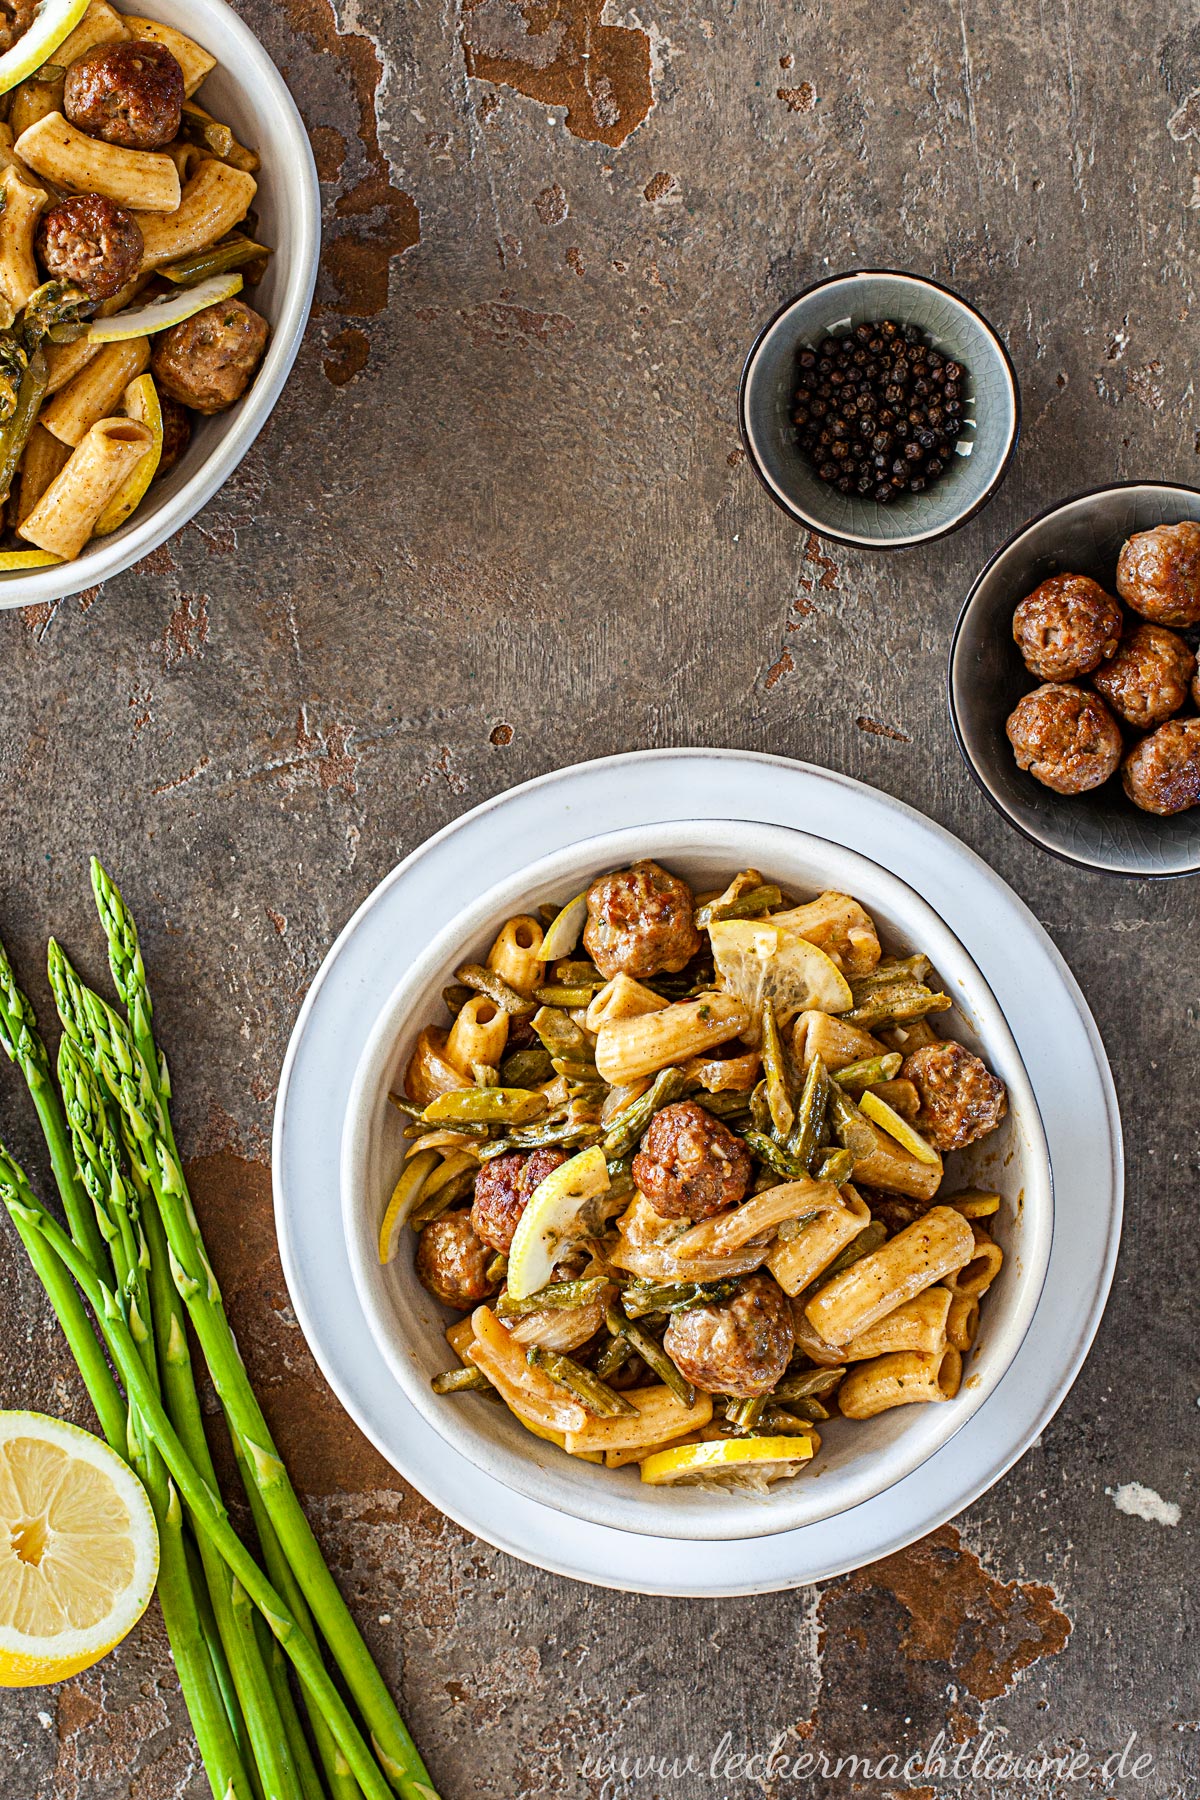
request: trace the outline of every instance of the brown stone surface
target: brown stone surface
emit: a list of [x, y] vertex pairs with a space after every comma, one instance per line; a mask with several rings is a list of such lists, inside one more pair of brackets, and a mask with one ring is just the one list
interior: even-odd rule
[[[455, 10], [248, 0], [240, 8], [292, 81], [320, 160], [327, 236], [315, 313], [290, 387], [239, 473], [190, 526], [128, 575], [62, 604], [0, 615], [0, 784], [5, 820], [0, 927], [46, 1015], [41, 949], [52, 927], [97, 976], [102, 966], [86, 890], [86, 854], [100, 851], [138, 908], [179, 1096], [179, 1130], [247, 1357], [336, 1569], [448, 1800], [717, 1800], [804, 1788], [671, 1771], [672, 1758], [769, 1747], [875, 1757], [931, 1743], [1109, 1754], [1134, 1732], [1155, 1763], [1149, 1781], [876, 1780], [848, 1768], [811, 1792], [1005, 1800], [1077, 1792], [1189, 1800], [1200, 1788], [1194, 1557], [1195, 1332], [1198, 1026], [1193, 881], [1153, 886], [1085, 876], [1039, 855], [989, 813], [954, 752], [942, 691], [947, 634], [973, 573], [1023, 518], [1066, 493], [1118, 477], [1197, 478], [1194, 241], [1200, 190], [1200, 36], [1180, 11], [1075, 0], [1056, 11], [970, 6], [601, 9], [594, 0], [482, 0]], [[600, 1594], [519, 1566], [441, 1519], [364, 1445], [324, 1387], [293, 1320], [273, 1244], [266, 1159], [277, 1072], [298, 1006], [335, 932], [396, 859], [449, 819], [512, 783], [586, 755], [693, 741], [807, 757], [881, 786], [958, 832], [1028, 899], [1073, 964], [1108, 1043], [1130, 1130], [1126, 1244], [1100, 1340], [1064, 1408], [1023, 1462], [950, 1528], [870, 1569], [813, 1590], [717, 1604]], [[1024, 433], [1012, 475], [994, 504], [956, 535], [921, 552], [877, 558], [822, 544], [770, 507], [737, 445], [735, 397], [741, 358], [761, 321], [805, 282], [856, 262], [925, 269], [974, 298], [1009, 340], [1024, 390]], [[156, 1614], [115, 1655], [59, 1690], [0, 1698], [0, 1800], [199, 1800], [205, 1791]], [[36, 1285], [6, 1238], [0, 1262], [0, 1398], [83, 1419], [87, 1411]], [[1119, 1514], [1105, 1489], [1137, 1479], [1184, 1508], [1175, 1529]], [[41, 1170], [24, 1098], [0, 1068], [0, 1130]], [[667, 1759], [605, 1782], [595, 1757]]]

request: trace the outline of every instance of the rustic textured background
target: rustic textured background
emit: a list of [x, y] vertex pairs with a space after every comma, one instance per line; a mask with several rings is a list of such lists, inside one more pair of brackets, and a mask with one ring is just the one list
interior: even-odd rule
[[[960, 767], [945, 714], [942, 665], [954, 611], [980, 562], [1026, 515], [1066, 492], [1117, 476], [1198, 477], [1193, 242], [1200, 205], [1200, 26], [1162, 37], [1172, 10], [1085, 0], [779, 5], [653, 1], [600, 18], [600, 0], [484, 0], [461, 9], [249, 0], [241, 7], [293, 84], [322, 172], [327, 234], [316, 311], [291, 384], [238, 476], [192, 525], [127, 576], [59, 606], [0, 615], [0, 775], [5, 811], [0, 926], [47, 1012], [37, 969], [50, 928], [96, 965], [84, 859], [99, 850], [139, 913], [181, 1099], [182, 1132], [247, 1354], [329, 1551], [446, 1797], [600, 1796], [584, 1755], [759, 1749], [789, 1726], [813, 1748], [864, 1754], [1005, 1733], [1009, 1749], [1112, 1750], [1134, 1730], [1155, 1760], [1150, 1780], [1069, 1790], [1191, 1797], [1199, 1788], [1193, 1454], [1200, 1380], [1187, 1312], [1196, 1277], [1198, 1008], [1194, 881], [1155, 887], [1090, 878], [1041, 857], [992, 816]], [[884, 787], [957, 831], [1030, 901], [1078, 973], [1111, 1051], [1129, 1132], [1129, 1222], [1113, 1297], [1091, 1361], [1041, 1444], [987, 1497], [926, 1543], [823, 1589], [716, 1604], [609, 1596], [525, 1569], [442, 1521], [363, 1444], [322, 1385], [291, 1316], [274, 1249], [266, 1149], [276, 1075], [300, 1000], [336, 930], [389, 866], [431, 831], [500, 788], [576, 759], [647, 744], [728, 743], [810, 758]], [[1008, 338], [1025, 392], [1025, 432], [1009, 483], [980, 519], [932, 549], [879, 560], [824, 546], [770, 507], [740, 454], [733, 407], [740, 359], [760, 320], [809, 279], [861, 261], [926, 269], [974, 298]], [[198, 1800], [204, 1791], [159, 1622], [153, 1615], [116, 1656], [56, 1691], [6, 1696], [0, 1707], [3, 1800]], [[9, 1246], [2, 1259], [2, 1401], [83, 1416], [75, 1378], [23, 1262]], [[610, 1795], [687, 1800], [755, 1790], [666, 1774], [618, 1781]], [[1119, 1513], [1108, 1489], [1136, 1478], [1183, 1508], [1175, 1528]], [[17, 1152], [35, 1155], [24, 1098], [0, 1070], [0, 1119]], [[1024, 1788], [979, 1777], [956, 1791], [988, 1800], [1067, 1791], [1051, 1779]], [[845, 1776], [822, 1791], [888, 1793]]]

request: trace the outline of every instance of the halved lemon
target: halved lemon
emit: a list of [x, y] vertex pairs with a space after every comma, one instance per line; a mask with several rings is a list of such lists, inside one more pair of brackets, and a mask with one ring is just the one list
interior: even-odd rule
[[93, 1665], [125, 1637], [143, 1613], [152, 1595], [158, 1571], [158, 1534], [146, 1491], [124, 1462], [102, 1440], [70, 1424], [34, 1412], [0, 1412], [0, 1687], [38, 1686], [58, 1682]]
[[708, 929], [715, 964], [724, 990], [739, 997], [757, 1018], [764, 1001], [770, 1001], [777, 1020], [783, 1021], [811, 1008], [832, 1014], [848, 1010], [854, 1003], [850, 987], [830, 957], [802, 936], [768, 921], [730, 920], [714, 922]]
[[164, 331], [212, 305], [236, 295], [244, 287], [241, 273], [231, 272], [209, 278], [193, 287], [172, 292], [105, 318], [94, 319], [88, 327], [88, 339], [95, 343], [107, 344]]
[[31, 23], [16, 42], [0, 59], [0, 94], [7, 92], [14, 86], [33, 75], [77, 26], [88, 8], [89, 0], [42, 0], [42, 4], [36, 8]]
[[587, 916], [587, 903], [586, 892], [576, 896], [561, 909], [548, 927], [537, 955], [537, 961], [550, 962], [571, 954], [578, 944]]
[[582, 1151], [554, 1170], [535, 1188], [521, 1216], [511, 1245], [506, 1279], [508, 1292], [515, 1299], [524, 1299], [548, 1283], [564, 1246], [587, 1234], [592, 1218], [591, 1202], [608, 1191], [610, 1185], [604, 1151], [598, 1145]]
[[759, 1482], [768, 1482], [794, 1473], [798, 1466], [811, 1459], [814, 1447], [811, 1437], [785, 1436], [719, 1440], [668, 1448], [649, 1457], [641, 1463], [641, 1480], [654, 1485], [683, 1484], [755, 1476]]
[[938, 1152], [883, 1099], [868, 1088], [861, 1096], [859, 1102], [860, 1110], [921, 1163], [931, 1166], [939, 1166], [941, 1159]]

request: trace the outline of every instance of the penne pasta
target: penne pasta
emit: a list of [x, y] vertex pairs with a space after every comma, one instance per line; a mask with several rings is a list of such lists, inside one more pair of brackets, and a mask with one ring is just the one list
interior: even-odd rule
[[66, 69], [90, 50], [102, 44], [127, 40], [131, 35], [121, 14], [104, 0], [91, 0], [80, 22], [52, 55], [51, 60], [56, 66]]
[[820, 1056], [829, 1072], [836, 1073], [854, 1063], [883, 1053], [885, 1046], [861, 1028], [847, 1024], [837, 1018], [819, 1011], [807, 1011], [800, 1014], [793, 1029], [793, 1048], [796, 1059], [804, 1074], [816, 1056]]
[[846, 1125], [844, 1141], [854, 1158], [853, 1177], [858, 1182], [925, 1201], [931, 1201], [941, 1185], [943, 1170], [941, 1157], [931, 1150], [934, 1160], [927, 1162], [916, 1157], [870, 1120], [856, 1111]]
[[754, 1238], [786, 1221], [799, 1219], [810, 1214], [840, 1213], [845, 1210], [839, 1191], [833, 1184], [811, 1180], [796, 1180], [767, 1189], [738, 1206], [693, 1226], [672, 1242], [671, 1249], [675, 1257], [684, 1262], [693, 1257], [718, 1257], [743, 1248]]
[[183, 72], [185, 95], [190, 98], [216, 64], [216, 59], [193, 40], [177, 30], [152, 19], [126, 14], [122, 19], [129, 36], [160, 43], [174, 55]]
[[961, 1353], [965, 1354], [973, 1345], [978, 1331], [980, 1316], [979, 1298], [973, 1294], [956, 1293], [951, 1291], [946, 1328], [947, 1341]]
[[29, 167], [62, 188], [78, 193], [97, 193], [134, 211], [153, 214], [172, 213], [180, 207], [181, 193], [178, 173], [170, 157], [159, 153], [126, 149], [80, 132], [55, 110], [20, 132], [13, 150]]
[[603, 1025], [665, 1009], [668, 1004], [667, 1000], [622, 972], [615, 976], [596, 992], [587, 1009], [585, 1019], [586, 1029], [596, 1034]]
[[975, 1247], [969, 1224], [950, 1207], [934, 1206], [922, 1217], [819, 1288], [804, 1308], [810, 1321], [826, 1342], [842, 1345], [917, 1294], [968, 1262]]
[[43, 409], [39, 422], [63, 443], [76, 446], [96, 422], [113, 414], [123, 398], [126, 387], [150, 365], [150, 346], [148, 337], [139, 337], [104, 346], [97, 357], [88, 361], [76, 376]]
[[[253, 177], [215, 159], [202, 160], [182, 190], [173, 208], [149, 212], [139, 219], [144, 241], [142, 269], [148, 271], [211, 246], [244, 218], [258, 188]], [[179, 182], [173, 161], [165, 157], [174, 177]]]
[[528, 915], [509, 919], [495, 940], [487, 957], [487, 966], [519, 994], [530, 994], [546, 981], [546, 965], [537, 959], [543, 940], [542, 928], [537, 920]]
[[990, 1235], [977, 1224], [972, 1223], [970, 1227], [973, 1233], [974, 1247], [968, 1261], [948, 1278], [947, 1283], [953, 1293], [969, 1295], [977, 1299], [985, 1294], [998, 1275], [1003, 1262], [1003, 1252]]
[[841, 1189], [842, 1205], [824, 1211], [804, 1225], [797, 1236], [777, 1243], [766, 1257], [766, 1265], [785, 1292], [794, 1297], [811, 1284], [871, 1221], [870, 1209], [851, 1185]]
[[596, 1065], [601, 1076], [610, 1083], [622, 1084], [681, 1061], [740, 1035], [750, 1026], [750, 1013], [743, 1003], [732, 995], [715, 993], [673, 1004], [660, 1011], [615, 1021], [602, 1027], [596, 1039]]
[[60, 345], [48, 344], [44, 348], [49, 374], [47, 394], [52, 396], [68, 385], [85, 367], [99, 356], [104, 346], [94, 342], [86, 335], [69, 343]]
[[464, 1077], [472, 1077], [475, 1067], [496, 1068], [503, 1056], [508, 1034], [508, 1016], [484, 995], [476, 995], [464, 1004], [449, 1030], [445, 1048], [445, 1060]]
[[93, 425], [27, 517], [17, 527], [19, 535], [42, 549], [68, 560], [78, 555], [91, 533], [96, 521], [153, 441], [151, 431], [135, 420], [108, 417]]
[[566, 1447], [570, 1452], [627, 1449], [651, 1446], [679, 1437], [709, 1423], [713, 1409], [711, 1396], [697, 1392], [693, 1406], [685, 1407], [669, 1388], [663, 1385], [628, 1392], [625, 1397], [636, 1409], [637, 1417], [590, 1418], [580, 1427], [567, 1430]]
[[22, 459], [17, 511], [18, 523], [27, 518], [69, 459], [71, 452], [70, 448], [40, 426], [35, 424]]
[[918, 1294], [851, 1339], [841, 1352], [846, 1361], [857, 1361], [900, 1351], [918, 1351], [931, 1354], [936, 1353], [948, 1339], [947, 1323], [952, 1297], [945, 1286], [933, 1286]]
[[41, 282], [34, 255], [34, 236], [38, 220], [48, 198], [45, 189], [26, 183], [15, 166], [8, 166], [0, 175], [0, 294], [14, 312], [21, 308]]
[[845, 1418], [866, 1419], [896, 1407], [916, 1403], [941, 1402], [951, 1399], [957, 1394], [961, 1379], [961, 1356], [954, 1347], [948, 1345], [936, 1352], [905, 1351], [883, 1356], [858, 1365], [847, 1374], [838, 1390], [838, 1407]]

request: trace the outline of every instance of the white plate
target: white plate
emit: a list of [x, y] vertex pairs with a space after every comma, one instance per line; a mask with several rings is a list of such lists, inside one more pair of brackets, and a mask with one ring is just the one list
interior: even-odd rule
[[[696, 1540], [737, 1540], [791, 1530], [848, 1511], [895, 1484], [932, 1457], [988, 1400], [1017, 1353], [1040, 1299], [1053, 1234], [1049, 1154], [1035, 1099], [1009, 1028], [977, 968], [939, 916], [911, 887], [870, 859], [789, 827], [713, 819], [639, 826], [582, 841], [537, 860], [452, 914], [382, 1007], [356, 1071], [343, 1128], [341, 1175], [343, 1229], [359, 1300], [376, 1342], [409, 1401], [458, 1454], [517, 1492], [577, 1518], [639, 1534]], [[657, 858], [698, 892], [721, 890], [734, 869], [757, 868], [790, 893], [811, 894], [828, 889], [852, 894], [872, 915], [890, 952], [927, 954], [956, 1007], [939, 1020], [943, 1033], [982, 1055], [1008, 1088], [1008, 1113], [999, 1129], [946, 1164], [947, 1188], [999, 1186], [1013, 1201], [996, 1222], [1006, 1261], [986, 1300], [982, 1329], [953, 1403], [892, 1409], [866, 1422], [835, 1419], [823, 1430], [820, 1455], [799, 1478], [780, 1483], [770, 1496], [712, 1492], [688, 1486], [647, 1487], [632, 1467], [622, 1474], [592, 1466], [534, 1438], [506, 1409], [465, 1395], [448, 1404], [429, 1385], [448, 1360], [443, 1332], [451, 1316], [434, 1302], [417, 1279], [411, 1241], [386, 1269], [378, 1261], [378, 1224], [410, 1146], [388, 1094], [401, 1085], [418, 1029], [440, 1013], [442, 990], [462, 960], [483, 961], [505, 919], [585, 889], [597, 874], [646, 857]]]
[[[766, 756], [724, 751], [662, 751], [607, 759], [546, 776], [487, 803], [432, 838], [383, 881], [341, 934], [305, 1001], [285, 1061], [276, 1109], [274, 1163], [277, 1222], [285, 1274], [300, 1325], [333, 1390], [380, 1452], [437, 1507], [492, 1544], [541, 1567], [600, 1585], [657, 1593], [710, 1596], [768, 1591], [823, 1579], [891, 1553], [953, 1516], [996, 1481], [1034, 1439], [1068, 1392], [1100, 1320], [1118, 1247], [1122, 1191], [1121, 1135], [1116, 1096], [1099, 1035], [1065, 963], [1027, 909], [983, 863], [947, 833], [889, 797], [827, 771]], [[1044, 1293], [1024, 1344], [985, 1407], [924, 1465], [883, 1494], [834, 1518], [776, 1535], [712, 1545], [638, 1536], [575, 1520], [505, 1489], [452, 1450], [408, 1402], [371, 1335], [355, 1291], [336, 1203], [340, 1130], [353, 1072], [370, 1031], [402, 973], [449, 914], [465, 906], [481, 888], [570, 843], [623, 826], [706, 817], [785, 823], [871, 856], [927, 896], [979, 965], [1015, 1035], [1043, 1115], [1055, 1173], [1055, 1233]]]

